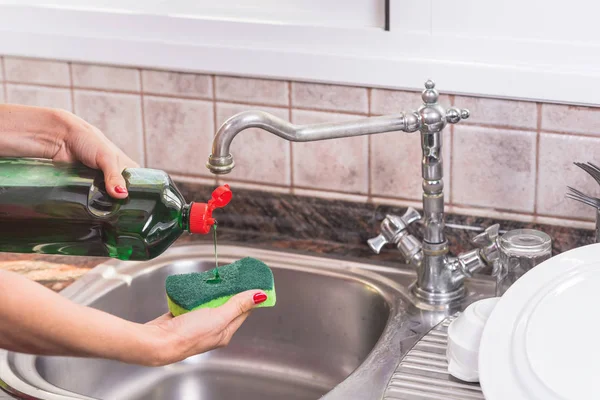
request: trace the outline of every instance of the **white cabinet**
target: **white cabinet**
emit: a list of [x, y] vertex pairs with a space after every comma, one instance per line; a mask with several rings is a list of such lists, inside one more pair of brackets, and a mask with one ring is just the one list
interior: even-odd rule
[[600, 44], [600, 28], [598, 17], [600, 13], [600, 3], [587, 0], [552, 1], [530, 0], [506, 0], [498, 1], [456, 0], [451, 1], [433, 0], [431, 17], [434, 34], [453, 34], [519, 40], [533, 40], [576, 43], [580, 42]]
[[568, 2], [528, 0], [491, 1], [487, 0], [390, 0], [387, 8], [385, 0], [199, 0], [144, 1], [124, 0], [58, 0], [50, 3], [38, 1], [0, 1], [0, 53], [134, 66], [338, 83], [343, 84], [410, 89], [420, 89], [427, 78], [435, 79], [440, 89], [447, 92], [584, 104], [600, 104], [600, 24], [593, 20], [600, 14], [600, 3], [578, 0]]
[[357, 28], [373, 27], [384, 28], [385, 22], [385, 0], [226, 0], [104, 0], [59, 0], [47, 1], [25, 0], [0, 0], [0, 5], [16, 5], [38, 7], [49, 7], [95, 11], [110, 11], [115, 12], [199, 18], [207, 18], [215, 20], [232, 20], [248, 22], [276, 24], [288, 24], [312, 26], [352, 27]]

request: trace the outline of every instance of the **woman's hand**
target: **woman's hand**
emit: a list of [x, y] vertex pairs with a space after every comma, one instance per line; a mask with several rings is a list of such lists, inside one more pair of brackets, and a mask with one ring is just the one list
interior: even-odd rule
[[168, 313], [146, 324], [145, 328], [149, 328], [156, 344], [153, 348], [160, 350], [154, 353], [150, 352], [150, 359], [142, 360], [144, 364], [155, 366], [169, 364], [180, 361], [191, 356], [205, 352], [213, 349], [227, 346], [235, 333], [249, 315], [254, 306], [265, 301], [268, 297], [261, 291], [247, 291], [234, 296], [222, 306], [213, 309], [207, 308], [194, 311], [175, 317]]
[[127, 190], [122, 173], [125, 168], [138, 167], [137, 163], [132, 160], [119, 149], [98, 129], [82, 119], [67, 111], [49, 108], [25, 106], [8, 104], [0, 104], [0, 156], [11, 157], [26, 157], [43, 158], [66, 162], [80, 161], [88, 167], [102, 170], [105, 176], [107, 192], [114, 198], [127, 198]]
[[0, 348], [11, 351], [42, 355], [93, 357], [117, 360], [127, 363], [154, 366], [170, 364], [194, 355], [227, 345], [236, 331], [248, 316], [254, 306], [266, 300], [266, 294], [259, 290], [246, 291], [234, 296], [226, 303], [218, 308], [197, 310], [176, 317], [166, 314], [146, 324], [135, 323], [96, 309], [79, 305], [24, 277], [14, 273], [0, 270]]
[[60, 115], [68, 128], [60, 146], [52, 157], [53, 161], [71, 162], [79, 161], [91, 168], [100, 169], [104, 173], [107, 192], [113, 197], [118, 198], [127, 198], [127, 189], [122, 173], [124, 169], [138, 167], [140, 166], [128, 157], [125, 153], [114, 145], [100, 130], [73, 114], [65, 112]]

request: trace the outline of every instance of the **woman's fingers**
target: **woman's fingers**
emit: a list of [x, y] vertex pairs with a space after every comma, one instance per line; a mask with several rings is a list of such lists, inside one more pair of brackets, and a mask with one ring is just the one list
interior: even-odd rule
[[61, 150], [54, 157], [55, 160], [67, 160], [76, 159], [91, 168], [95, 168], [100, 169], [103, 173], [107, 192], [112, 198], [123, 199], [128, 196], [128, 191], [126, 182], [122, 174], [125, 169], [138, 167], [138, 164], [130, 158], [104, 135], [101, 131], [78, 117], [72, 115], [71, 122], [72, 126], [69, 134], [65, 140], [65, 144]]
[[170, 320], [174, 318], [172, 314], [169, 312], [166, 313], [153, 320], [148, 322], [148, 324], [153, 324], [155, 325], [161, 323], [161, 322]]
[[235, 318], [230, 324], [225, 327], [221, 333], [221, 338], [219, 342], [220, 346], [227, 346], [230, 342], [233, 336], [243, 323], [248, 317], [251, 313], [251, 310]]
[[267, 297], [264, 292], [256, 290], [250, 290], [238, 294], [234, 296], [221, 306], [214, 309], [214, 311], [221, 318], [223, 330], [236, 319], [252, 310], [256, 305], [265, 301]]
[[121, 162], [120, 162], [118, 153], [109, 153], [105, 151], [98, 155], [97, 160], [98, 167], [101, 169], [104, 175], [105, 187], [110, 196], [118, 199], [122, 199], [126, 198], [128, 194], [125, 180], [122, 175], [123, 170]]
[[99, 150], [96, 160], [97, 165], [102, 171], [104, 175], [106, 189], [110, 196], [119, 199], [123, 199], [128, 196], [128, 192], [126, 182], [123, 176], [123, 171], [127, 168], [133, 168], [139, 165], [128, 157], [121, 151], [115, 147], [116, 148], [103, 148]]

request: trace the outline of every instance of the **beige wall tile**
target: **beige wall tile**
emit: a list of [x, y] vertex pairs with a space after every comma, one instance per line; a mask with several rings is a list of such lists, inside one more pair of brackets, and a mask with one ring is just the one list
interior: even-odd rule
[[542, 130], [547, 130], [571, 133], [577, 133], [600, 136], [600, 107], [587, 107], [571, 106], [551, 104], [542, 104], [542, 123], [541, 121]]
[[392, 198], [384, 197], [371, 196], [370, 199], [373, 204], [378, 205], [387, 205], [397, 207], [412, 207], [418, 210], [421, 210], [423, 206], [422, 201], [409, 200]]
[[203, 185], [211, 185], [209, 186], [217, 185], [217, 180], [215, 174], [211, 177], [199, 177], [195, 176], [179, 175], [175, 173], [169, 173], [170, 176], [176, 183], [179, 182], [193, 183]]
[[227, 178], [229, 174], [227, 175], [222, 175], [219, 179], [219, 185], [224, 184], [229, 184], [233, 192], [239, 189], [250, 190], [254, 190], [267, 192], [274, 193], [283, 193], [288, 194], [292, 191], [291, 187], [287, 186], [275, 186], [263, 183], [250, 183], [241, 181], [233, 180], [228, 180]]
[[[371, 136], [371, 174], [372, 196], [399, 198], [417, 200], [422, 199], [422, 155], [420, 133], [392, 132]], [[450, 161], [451, 147], [451, 130], [447, 127], [443, 133], [443, 151], [442, 155], [444, 174], [444, 187], [445, 201], [449, 203], [450, 193], [450, 175], [451, 165]]]
[[[363, 194], [368, 193], [368, 136], [355, 137], [314, 142], [293, 143], [293, 163], [294, 185], [312, 189], [320, 189]], [[292, 122], [296, 124], [306, 124], [345, 121], [349, 121], [360, 117], [350, 115], [300, 110], [292, 110]]]
[[85, 64], [72, 64], [73, 87], [88, 88], [136, 92], [140, 92], [140, 77], [139, 70], [131, 68], [127, 68]]
[[453, 184], [452, 190], [453, 202], [458, 205], [467, 205], [523, 212], [533, 212], [534, 206], [536, 163], [536, 136], [534, 132], [503, 130], [461, 125], [456, 125], [454, 129], [453, 158], [452, 172]]
[[455, 106], [462, 109], [467, 108], [470, 112], [470, 117], [464, 122], [472, 124], [479, 124], [518, 128], [533, 129], [537, 129], [537, 104], [533, 102], [473, 97], [467, 97], [457, 96], [454, 100]]
[[[291, 182], [290, 161], [290, 142], [263, 130], [257, 129], [248, 129], [240, 133], [233, 141], [230, 149], [236, 165], [232, 172], [222, 179], [230, 178], [244, 181], [259, 182], [277, 185], [289, 186]], [[253, 108], [254, 107], [227, 103], [217, 103], [217, 122], [218, 126], [233, 115]], [[263, 107], [261, 109], [287, 121], [289, 120], [289, 113], [288, 109]]]
[[586, 221], [578, 220], [572, 220], [561, 218], [542, 216], [534, 216], [534, 222], [539, 224], [550, 225], [554, 225], [574, 228], [579, 229], [584, 229], [591, 230], [595, 229], [595, 221], [590, 220]]
[[213, 103], [208, 101], [162, 98], [151, 96], [144, 96], [144, 111], [146, 135], [146, 143], [148, 166], [154, 168], [162, 169], [172, 172], [191, 175], [212, 177], [205, 165], [211, 151], [212, 139], [215, 132], [214, 128]]
[[289, 101], [288, 82], [284, 81], [232, 77], [216, 76], [216, 99], [219, 100], [257, 104], [276, 105], [285, 106], [289, 105]]
[[105, 135], [131, 158], [143, 167], [144, 163], [144, 154], [141, 95], [110, 93], [74, 90], [75, 114], [82, 118], [102, 131]]
[[62, 88], [51, 88], [25, 85], [7, 84], [7, 97], [6, 101], [9, 103], [20, 104], [32, 106], [56, 108], [72, 111], [72, 105], [70, 89]]
[[345, 193], [335, 192], [328, 190], [322, 190], [306, 189], [295, 188], [293, 191], [294, 195], [298, 196], [311, 197], [321, 198], [331, 200], [339, 200], [343, 201], [363, 203], [367, 203], [369, 198], [367, 195], [351, 194]]
[[368, 92], [366, 88], [344, 86], [310, 83], [292, 82], [291, 87], [292, 92], [291, 95], [292, 107], [351, 112], [362, 113], [368, 113]]
[[70, 76], [68, 63], [64, 62], [23, 58], [5, 57], [5, 72], [7, 81], [21, 83], [42, 84], [62, 86], [70, 86]]
[[571, 217], [586, 219], [594, 219], [594, 211], [590, 207], [566, 198], [567, 186], [571, 186], [592, 196], [600, 197], [600, 187], [586, 172], [575, 166], [572, 162], [592, 162], [600, 165], [600, 138], [586, 137], [557, 134], [542, 133], [540, 140], [540, 150], [538, 188], [537, 200], [538, 204], [538, 213], [552, 216]]
[[[390, 114], [395, 114], [407, 111], [416, 111], [422, 104], [421, 92], [413, 91], [403, 91], [383, 89], [372, 89], [371, 98], [371, 113], [375, 115]], [[450, 107], [451, 105], [450, 97], [447, 95], [442, 93], [439, 97], [439, 102], [446, 107]]]
[[205, 99], [213, 99], [213, 94], [212, 77], [208, 75], [185, 73], [160, 71], [152, 70], [142, 70], [143, 88], [144, 92], [149, 94], [170, 95], [182, 97], [191, 97]]
[[512, 221], [517, 221], [536, 224], [562, 226], [577, 229], [594, 229], [594, 222], [592, 221], [572, 220], [559, 217], [553, 217], [519, 213], [498, 211], [480, 208], [471, 208], [465, 207], [449, 206], [446, 210], [447, 213], [459, 214], [469, 216], [488, 218]]

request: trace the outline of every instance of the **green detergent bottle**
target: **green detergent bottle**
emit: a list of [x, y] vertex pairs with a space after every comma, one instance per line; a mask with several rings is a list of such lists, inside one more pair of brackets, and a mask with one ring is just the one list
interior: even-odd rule
[[208, 234], [215, 222], [211, 215], [214, 209], [223, 207], [228, 204], [232, 196], [229, 185], [217, 187], [208, 203], [187, 203], [167, 173], [159, 170], [143, 168], [130, 168], [123, 172], [129, 194], [127, 199], [120, 200], [110, 197], [106, 191], [102, 172], [79, 164], [55, 163], [45, 160], [0, 158], [0, 252], [9, 252], [111, 257], [123, 260], [149, 260], [161, 254], [178, 238], [185, 232], [196, 234]]

